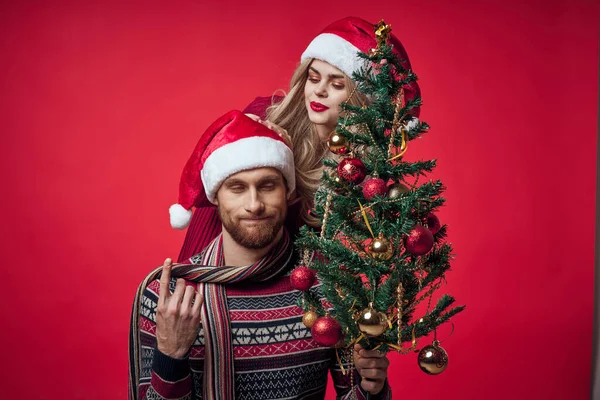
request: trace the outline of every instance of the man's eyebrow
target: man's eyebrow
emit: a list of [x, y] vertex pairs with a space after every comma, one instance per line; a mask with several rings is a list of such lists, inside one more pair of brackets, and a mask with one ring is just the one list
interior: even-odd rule
[[223, 184], [227, 186], [231, 186], [241, 184], [245, 184], [245, 182], [239, 179], [237, 179], [233, 178], [235, 179], [230, 179], [226, 180]]
[[265, 183], [274, 182], [278, 182], [283, 178], [279, 175], [269, 175], [271, 176], [267, 176], [260, 179], [258, 183], [260, 184]]

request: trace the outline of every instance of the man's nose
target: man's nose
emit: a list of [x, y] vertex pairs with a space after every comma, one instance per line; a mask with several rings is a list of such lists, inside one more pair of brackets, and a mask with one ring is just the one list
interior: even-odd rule
[[251, 188], [248, 193], [246, 201], [245, 209], [249, 212], [255, 214], [261, 214], [264, 209], [264, 203], [259, 193], [255, 188]]

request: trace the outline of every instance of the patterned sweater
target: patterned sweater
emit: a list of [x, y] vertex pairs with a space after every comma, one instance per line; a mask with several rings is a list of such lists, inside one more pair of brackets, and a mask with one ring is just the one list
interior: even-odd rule
[[[300, 293], [292, 288], [288, 276], [283, 276], [264, 283], [246, 283], [227, 286], [227, 293], [234, 350], [235, 387], [236, 399], [245, 400], [280, 399], [324, 399], [328, 372], [331, 373], [338, 399], [353, 399], [350, 389], [350, 375], [343, 375], [334, 350], [330, 348], [321, 347], [312, 339], [310, 330], [302, 324], [303, 311], [297, 305]], [[151, 282], [144, 292], [141, 304], [140, 324], [142, 368], [139, 388], [139, 399], [202, 399], [204, 343], [202, 328], [187, 357], [177, 360], [162, 354], [156, 349], [155, 320], [159, 287], [159, 280]], [[355, 383], [357, 399], [367, 399], [366, 393], [360, 387], [360, 378], [356, 372], [353, 378]], [[387, 384], [379, 395], [370, 398], [391, 399], [391, 390]], [[173, 290], [176, 279], [172, 279], [171, 284]]]

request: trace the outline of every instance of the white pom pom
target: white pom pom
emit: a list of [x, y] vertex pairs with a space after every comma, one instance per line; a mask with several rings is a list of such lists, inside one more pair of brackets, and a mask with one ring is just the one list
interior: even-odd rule
[[409, 131], [418, 126], [419, 122], [419, 119], [415, 117], [412, 118], [412, 119], [405, 123], [405, 127], [407, 131]]
[[184, 229], [188, 226], [191, 221], [192, 215], [192, 210], [187, 210], [179, 204], [174, 204], [169, 208], [170, 220], [171, 226], [175, 229]]

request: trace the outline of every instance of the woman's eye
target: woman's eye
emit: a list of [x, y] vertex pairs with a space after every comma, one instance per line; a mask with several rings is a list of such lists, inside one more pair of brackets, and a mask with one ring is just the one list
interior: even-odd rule
[[309, 77], [308, 80], [312, 83], [317, 83], [319, 82], [319, 78], [315, 77]]
[[340, 90], [341, 90], [345, 88], [345, 85], [337, 83], [335, 83], [332, 85], [335, 89]]

